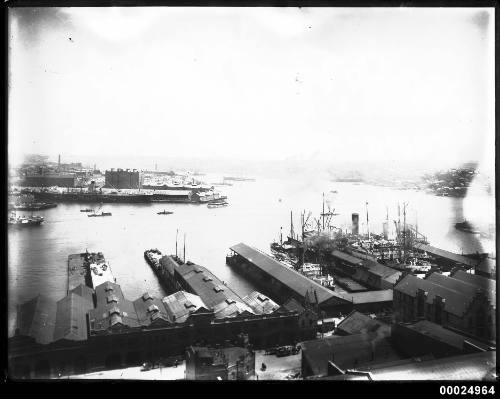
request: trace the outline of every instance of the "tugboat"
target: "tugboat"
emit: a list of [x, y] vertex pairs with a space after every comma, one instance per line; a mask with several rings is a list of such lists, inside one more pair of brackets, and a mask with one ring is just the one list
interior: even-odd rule
[[473, 225], [468, 222], [469, 221], [463, 220], [465, 221], [461, 222], [455, 224], [455, 228], [462, 231], [473, 234], [480, 234], [480, 231], [474, 229]]
[[[104, 212], [96, 213], [95, 210], [93, 214], [89, 214], [88, 217], [95, 217], [108, 216], [112, 216], [112, 213], [108, 212]], [[98, 212], [101, 208], [101, 205], [98, 209]]]
[[94, 209], [88, 208], [84, 208], [86, 209], [81, 209], [80, 212], [94, 212]]
[[157, 212], [158, 215], [166, 215], [173, 214], [173, 212], [172, 211], [168, 211], [164, 210], [160, 212]]
[[32, 216], [28, 217], [24, 216], [16, 216], [14, 212], [8, 219], [8, 225], [25, 227], [26, 226], [35, 226], [41, 225], [41, 224], [44, 220], [44, 218], [40, 216]]

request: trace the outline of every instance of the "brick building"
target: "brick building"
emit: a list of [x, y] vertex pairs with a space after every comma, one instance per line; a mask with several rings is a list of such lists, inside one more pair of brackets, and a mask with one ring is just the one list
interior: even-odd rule
[[459, 270], [448, 277], [438, 273], [433, 273], [425, 279], [421, 279], [413, 275], [407, 275], [398, 282], [394, 289], [394, 311], [397, 322], [409, 322], [426, 319], [440, 325], [455, 329], [485, 340], [495, 340], [496, 332], [496, 281]]
[[141, 184], [139, 171], [135, 169], [133, 171], [120, 169], [116, 170], [112, 169], [105, 171], [105, 188], [124, 189], [137, 189], [141, 188]]

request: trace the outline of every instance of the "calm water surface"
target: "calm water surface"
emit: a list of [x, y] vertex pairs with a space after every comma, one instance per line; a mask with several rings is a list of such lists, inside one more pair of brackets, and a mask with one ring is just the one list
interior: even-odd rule
[[[397, 203], [408, 202], [407, 221], [412, 224], [418, 218], [418, 227], [428, 238], [432, 245], [455, 252], [495, 252], [494, 199], [474, 192], [465, 200], [437, 196], [410, 190], [397, 190], [361, 184], [339, 183], [324, 181], [296, 181], [260, 179], [254, 182], [234, 182], [233, 186], [219, 187], [227, 195], [230, 207], [209, 209], [204, 205], [182, 204], [104, 204], [103, 211], [113, 212], [111, 217], [90, 218], [79, 210], [88, 206], [81, 204], [59, 204], [58, 207], [38, 212], [46, 221], [41, 227], [8, 230], [9, 261], [8, 270], [9, 294], [9, 329], [12, 334], [17, 305], [41, 293], [57, 300], [66, 295], [67, 281], [67, 258], [69, 254], [83, 252], [87, 249], [94, 252], [101, 251], [110, 264], [114, 275], [128, 298], [133, 300], [147, 291], [154, 295], [163, 296], [164, 292], [143, 257], [144, 250], [155, 247], [167, 254], [175, 253], [176, 230], [179, 229], [178, 248], [182, 253], [184, 233], [186, 236], [186, 258], [206, 267], [243, 296], [256, 288], [225, 265], [225, 256], [232, 245], [243, 242], [267, 252], [272, 241], [278, 239], [281, 225], [285, 236], [290, 230], [290, 210], [294, 212], [294, 223], [297, 229], [299, 225], [299, 213], [305, 209], [312, 212], [316, 218], [321, 211], [323, 191], [327, 202], [339, 215], [332, 220], [334, 225], [350, 229], [351, 212], [360, 213], [360, 231], [366, 231], [366, 201], [369, 209], [370, 231], [380, 233], [388, 206], [390, 221], [397, 219]], [[458, 231], [454, 228], [454, 224], [465, 216], [493, 235], [489, 240]], [[156, 215], [163, 209], [174, 211], [173, 215]], [[206, 181], [220, 181], [221, 177], [207, 176]]]

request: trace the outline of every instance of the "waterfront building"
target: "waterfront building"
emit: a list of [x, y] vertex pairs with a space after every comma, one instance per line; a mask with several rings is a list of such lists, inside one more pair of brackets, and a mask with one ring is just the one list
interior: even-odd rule
[[77, 177], [73, 174], [49, 173], [51, 174], [27, 174], [21, 183], [22, 186], [29, 187], [51, 187], [55, 186], [69, 188], [75, 187], [76, 178]]
[[396, 321], [409, 322], [426, 319], [443, 326], [486, 340], [495, 340], [496, 334], [496, 281], [477, 275], [472, 275], [461, 270], [459, 270], [448, 276], [437, 273], [433, 273], [424, 279], [408, 274], [398, 282], [394, 289], [394, 312]]
[[253, 292], [243, 299], [239, 296], [205, 268], [190, 262], [176, 266], [174, 273], [185, 288], [163, 298], [156, 298], [147, 292], [134, 300], [127, 299], [118, 284], [112, 281], [104, 281], [93, 289], [84, 284], [92, 284], [89, 274], [92, 266], [106, 264], [103, 256], [85, 253], [70, 256], [68, 260], [68, 295], [56, 302], [41, 295], [19, 306], [17, 314], [17, 326], [14, 336], [9, 338], [9, 370], [12, 378], [44, 378], [131, 366], [183, 354], [187, 346], [226, 345], [234, 341], [243, 333], [247, 335], [250, 342], [256, 349], [289, 344], [314, 337], [317, 329], [315, 314], [311, 308], [289, 305], [280, 306], [261, 293]]
[[275, 301], [283, 303], [292, 297], [300, 303], [308, 302], [315, 305], [324, 316], [337, 316], [350, 313], [354, 309], [363, 312], [380, 312], [392, 308], [393, 293], [392, 289], [347, 293], [341, 293], [323, 286], [292, 269], [282, 264], [268, 255], [243, 243], [230, 247], [232, 254], [226, 258], [226, 262], [238, 271], [248, 277]]
[[141, 188], [140, 181], [139, 171], [135, 169], [133, 171], [120, 169], [116, 170], [112, 169], [105, 171], [105, 188], [124, 189], [137, 189]]

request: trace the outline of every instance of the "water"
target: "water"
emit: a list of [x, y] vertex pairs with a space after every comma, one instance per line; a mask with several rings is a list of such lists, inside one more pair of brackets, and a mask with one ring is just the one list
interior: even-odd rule
[[[318, 180], [287, 180], [259, 179], [254, 182], [234, 182], [233, 186], [219, 187], [228, 197], [229, 207], [210, 209], [204, 205], [180, 204], [104, 204], [102, 210], [112, 212], [112, 217], [90, 218], [79, 210], [88, 206], [83, 204], [59, 204], [58, 207], [38, 212], [46, 221], [42, 226], [22, 229], [9, 228], [8, 237], [9, 259], [8, 271], [9, 329], [12, 334], [15, 319], [16, 305], [43, 293], [57, 301], [67, 293], [67, 258], [69, 254], [83, 252], [87, 249], [91, 252], [103, 252], [126, 296], [132, 301], [147, 291], [156, 296], [163, 296], [164, 292], [143, 257], [144, 250], [155, 247], [167, 254], [175, 253], [176, 230], [178, 229], [178, 253], [182, 255], [184, 237], [186, 233], [186, 258], [206, 267], [243, 296], [255, 289], [253, 285], [231, 270], [225, 263], [225, 257], [232, 245], [243, 242], [268, 252], [270, 243], [279, 239], [281, 226], [284, 239], [290, 228], [290, 210], [294, 213], [295, 232], [299, 231], [299, 213], [305, 209], [313, 212], [312, 217], [318, 217], [322, 209], [322, 192], [325, 192], [325, 200], [339, 215], [334, 217], [333, 225], [350, 229], [351, 213], [356, 212], [360, 214], [360, 232], [366, 232], [366, 201], [368, 205], [370, 231], [380, 233], [388, 206], [390, 221], [397, 219], [397, 203], [408, 202], [407, 223], [414, 223], [418, 215], [418, 230], [425, 234], [432, 245], [458, 253], [483, 252], [495, 252], [495, 236], [488, 240], [455, 230], [454, 225], [464, 217], [495, 234], [494, 198], [477, 193], [463, 201], [455, 198], [438, 197], [422, 192], [407, 190], [397, 190], [361, 184], [331, 182]], [[206, 182], [221, 181], [221, 176], [206, 176]], [[174, 211], [172, 215], [156, 215], [163, 209]]]

